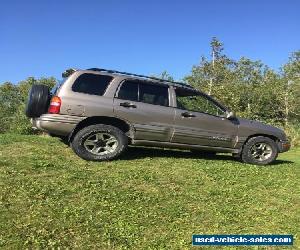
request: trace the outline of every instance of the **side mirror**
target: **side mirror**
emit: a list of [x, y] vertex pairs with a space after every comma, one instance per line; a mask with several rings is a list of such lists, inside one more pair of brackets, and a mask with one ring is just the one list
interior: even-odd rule
[[226, 118], [230, 120], [231, 119], [235, 119], [236, 117], [235, 113], [232, 111], [227, 111], [226, 114]]

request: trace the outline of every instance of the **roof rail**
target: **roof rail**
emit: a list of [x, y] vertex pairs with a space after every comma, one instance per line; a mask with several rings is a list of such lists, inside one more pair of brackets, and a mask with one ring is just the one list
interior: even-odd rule
[[171, 83], [183, 85], [190, 86], [189, 84], [183, 82], [179, 82], [167, 80], [156, 77], [147, 76], [138, 74], [131, 73], [118, 71], [114, 70], [111, 70], [99, 68], [90, 68], [86, 70], [97, 71], [110, 73], [114, 74], [113, 73], [124, 75], [126, 75], [133, 76], [142, 78], [154, 80], [162, 82], [166, 82]]

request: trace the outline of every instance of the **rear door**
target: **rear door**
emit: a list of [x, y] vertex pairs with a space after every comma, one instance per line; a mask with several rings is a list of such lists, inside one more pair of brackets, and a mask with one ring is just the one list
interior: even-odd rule
[[169, 106], [170, 101], [169, 94], [169, 86], [144, 81], [126, 80], [122, 82], [117, 91], [114, 100], [114, 111], [116, 115], [132, 124], [135, 130], [135, 140], [139, 140], [162, 141], [166, 142], [170, 141], [171, 135], [173, 130], [173, 126], [175, 113], [175, 109]]
[[206, 146], [219, 147], [232, 148], [235, 142], [237, 133], [237, 125], [235, 121], [226, 119], [225, 110], [210, 98], [208, 96], [200, 94], [199, 92], [178, 88], [175, 91], [176, 95], [177, 107], [175, 113], [175, 127], [174, 135], [171, 142]]

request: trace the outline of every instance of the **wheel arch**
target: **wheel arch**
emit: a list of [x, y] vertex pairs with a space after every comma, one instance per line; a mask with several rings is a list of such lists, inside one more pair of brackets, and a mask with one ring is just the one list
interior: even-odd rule
[[279, 138], [273, 135], [261, 133], [259, 133], [255, 134], [249, 135], [244, 143], [244, 144], [250, 140], [252, 138], [260, 136], [265, 137], [267, 137], [273, 140], [274, 140], [274, 142], [280, 141], [279, 140]]
[[134, 132], [132, 125], [125, 121], [119, 118], [106, 116], [95, 116], [91, 117], [88, 117], [83, 120], [79, 122], [69, 135], [68, 137], [68, 141], [71, 142], [78, 131], [79, 131], [83, 128], [91, 125], [100, 124], [110, 125], [118, 128], [126, 134], [129, 139], [133, 139], [133, 130]]
[[261, 133], [256, 133], [258, 134], [253, 134], [249, 135], [245, 141], [243, 143], [240, 149], [240, 151], [242, 151], [244, 146], [250, 139], [261, 136], [264, 137], [266, 137], [272, 139], [276, 144], [278, 148], [278, 143], [280, 140], [279, 138], [273, 135]]

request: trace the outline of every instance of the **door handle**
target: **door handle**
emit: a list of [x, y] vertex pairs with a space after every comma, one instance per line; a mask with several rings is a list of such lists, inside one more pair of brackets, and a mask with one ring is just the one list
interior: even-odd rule
[[137, 106], [136, 105], [129, 102], [123, 102], [125, 103], [120, 103], [120, 106], [128, 108], [136, 108]]
[[193, 113], [189, 112], [185, 112], [181, 114], [183, 117], [191, 118], [192, 117], [196, 117]]

